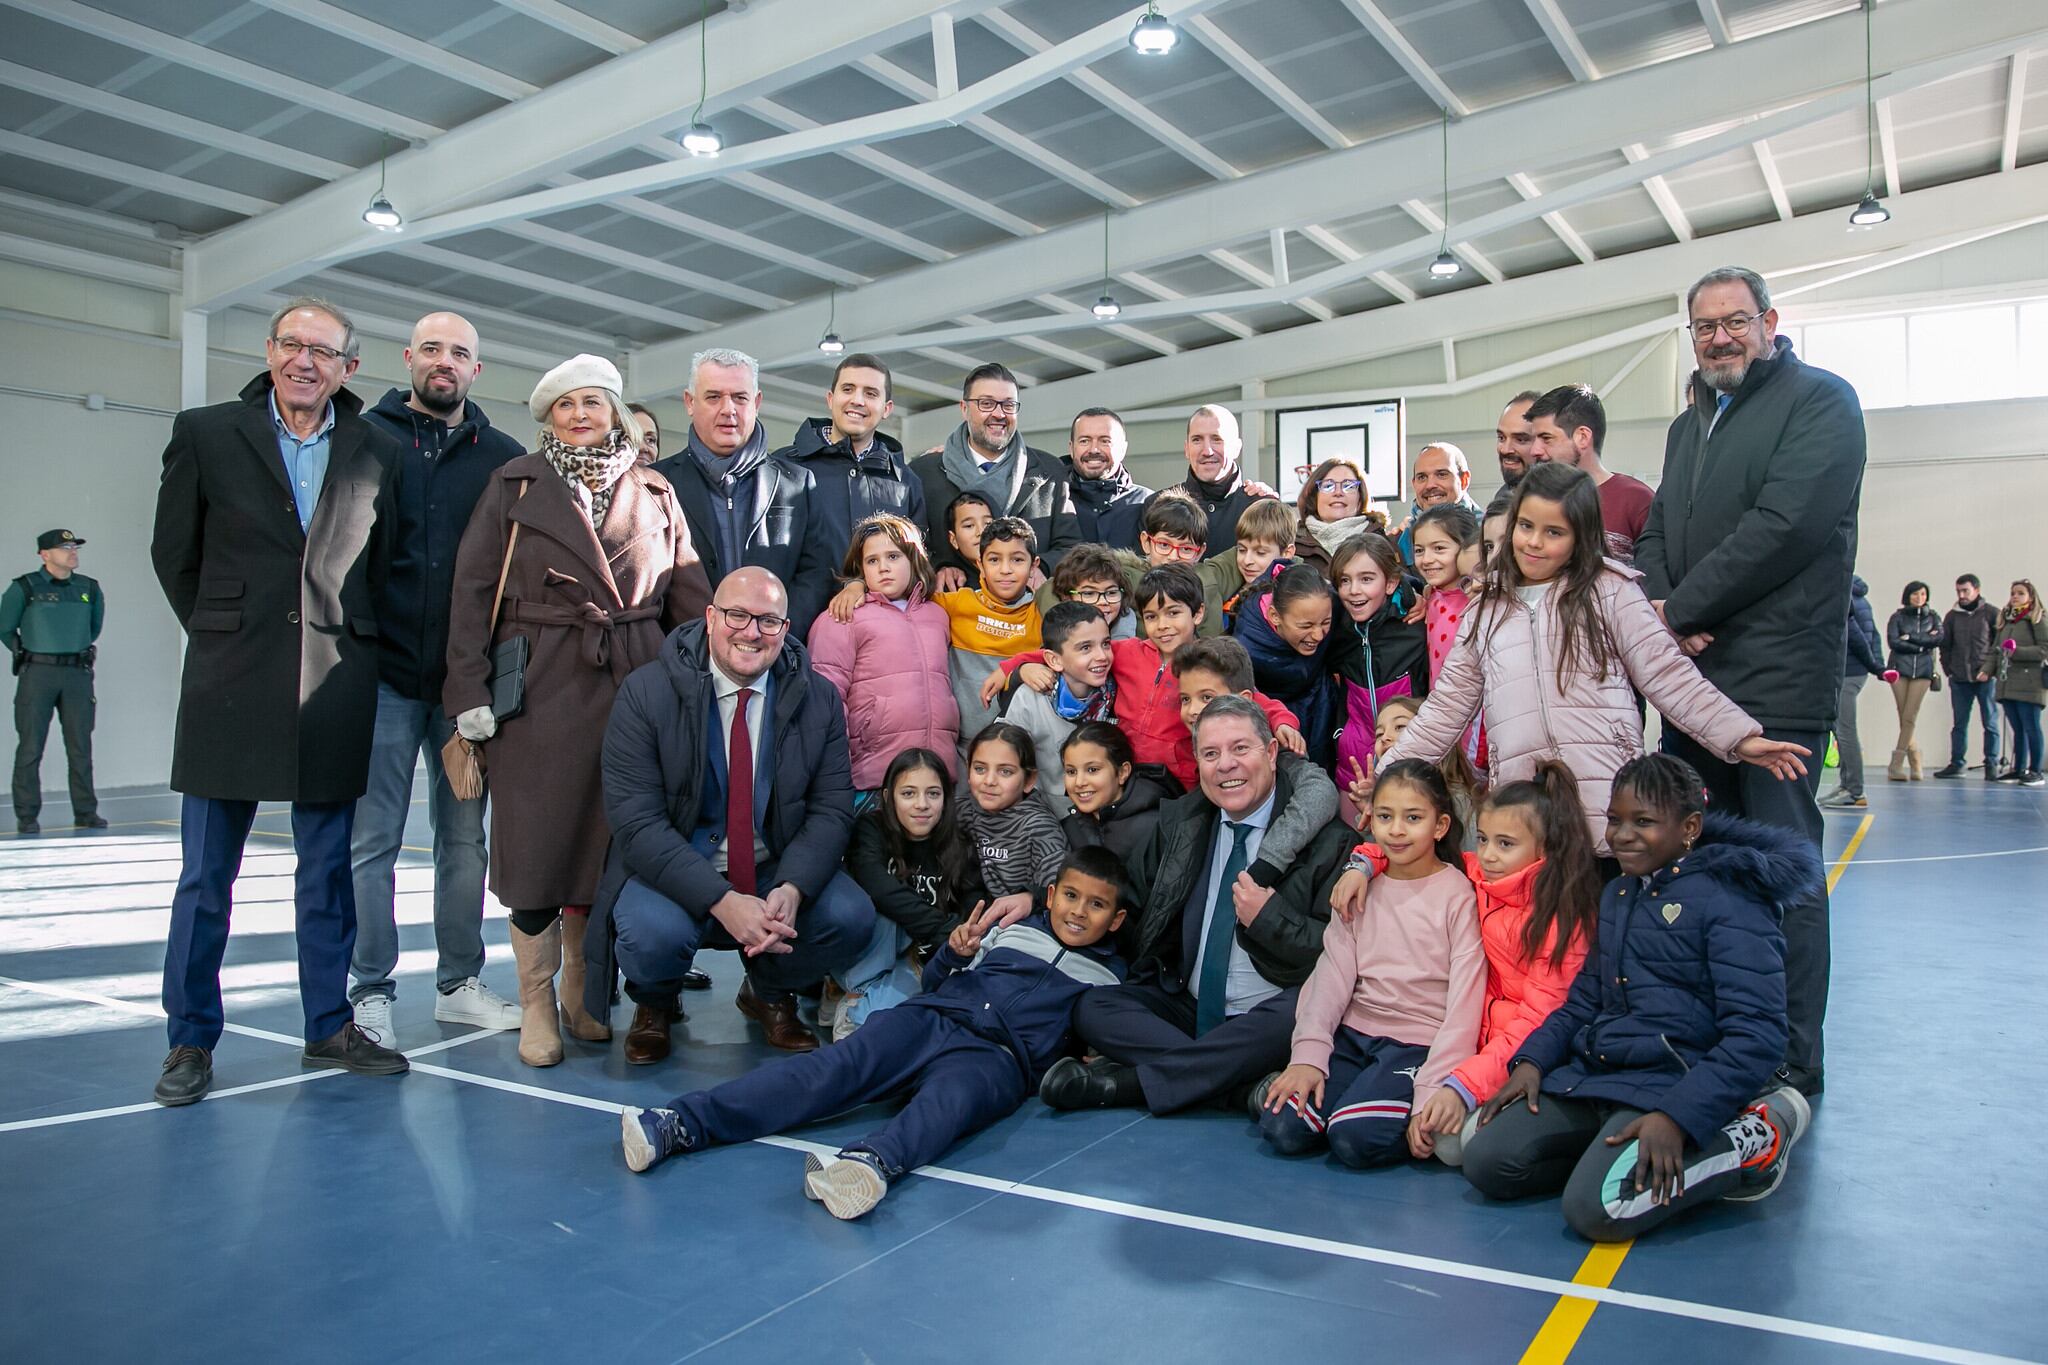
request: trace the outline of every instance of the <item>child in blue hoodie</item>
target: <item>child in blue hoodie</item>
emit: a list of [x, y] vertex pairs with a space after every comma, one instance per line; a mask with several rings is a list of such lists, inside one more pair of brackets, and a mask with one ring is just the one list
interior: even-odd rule
[[1773, 1080], [1788, 1038], [1781, 907], [1815, 890], [1821, 873], [1816, 851], [1787, 832], [1704, 812], [1702, 778], [1682, 760], [1655, 753], [1624, 764], [1614, 779], [1607, 817], [1607, 842], [1623, 872], [1603, 892], [1596, 940], [1566, 998], [1512, 1058], [1509, 1080], [1478, 1112], [1479, 1129], [1465, 1148], [1464, 1173], [1484, 1194], [1501, 1199], [1562, 1191], [1568, 1225], [1592, 1241], [1621, 1241], [1641, 1235], [1681, 1210], [1716, 1199], [1759, 1201], [1782, 1183], [1790, 1151], [1811, 1119], [1801, 1092]]
[[907, 1093], [908, 1103], [887, 1125], [846, 1147], [830, 1162], [806, 1156], [805, 1192], [841, 1220], [861, 1217], [880, 1203], [892, 1181], [942, 1155], [951, 1145], [1016, 1111], [1054, 1060], [1070, 1051], [1072, 1010], [1084, 990], [1123, 981], [1126, 969], [1107, 941], [1124, 919], [1124, 869], [1106, 849], [1071, 851], [1035, 911], [1012, 926], [993, 928], [994, 915], [982, 908], [955, 929], [925, 969], [922, 994], [875, 1013], [855, 1034], [827, 1048], [780, 1059], [711, 1090], [683, 1095], [658, 1108], [622, 1112], [622, 1144], [627, 1165], [637, 1173], [670, 1156], [770, 1135], [871, 1102]]

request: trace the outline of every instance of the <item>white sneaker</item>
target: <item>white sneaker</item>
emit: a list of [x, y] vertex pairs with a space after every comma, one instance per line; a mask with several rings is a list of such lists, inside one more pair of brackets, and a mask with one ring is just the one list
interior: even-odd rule
[[354, 1022], [372, 1041], [383, 1047], [396, 1050], [397, 1046], [392, 1018], [392, 999], [380, 994], [372, 994], [357, 1002], [353, 1008]]
[[857, 1219], [872, 1211], [887, 1194], [888, 1182], [875, 1161], [862, 1153], [818, 1163], [807, 1155], [804, 1187], [807, 1197], [822, 1202], [833, 1217], [845, 1220]]
[[521, 1009], [516, 1003], [508, 1001], [494, 993], [477, 978], [473, 977], [465, 980], [452, 991], [438, 994], [434, 1010], [434, 1018], [437, 1022], [480, 1025], [487, 1028], [510, 1029], [519, 1028], [521, 1021]]

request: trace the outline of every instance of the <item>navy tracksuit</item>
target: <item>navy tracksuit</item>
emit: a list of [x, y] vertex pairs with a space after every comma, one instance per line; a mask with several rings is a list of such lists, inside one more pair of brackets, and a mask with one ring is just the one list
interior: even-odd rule
[[847, 1147], [874, 1156], [889, 1179], [938, 1159], [952, 1144], [1013, 1112], [1036, 1087], [1045, 1068], [1068, 1050], [1073, 1006], [1087, 988], [1121, 982], [1125, 968], [1107, 941], [1076, 950], [1059, 942], [1042, 907], [1022, 921], [989, 935], [971, 964], [943, 945], [926, 968], [923, 994], [876, 1013], [853, 1035], [824, 1049], [779, 1059], [723, 1085], [679, 1097], [665, 1106], [681, 1116], [689, 1150], [759, 1138], [906, 1092], [910, 1101], [884, 1127]]

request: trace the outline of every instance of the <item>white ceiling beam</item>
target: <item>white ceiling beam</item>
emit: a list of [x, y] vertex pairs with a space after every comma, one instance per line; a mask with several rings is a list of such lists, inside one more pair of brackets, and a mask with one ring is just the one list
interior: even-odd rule
[[[1153, 333], [1118, 323], [1105, 324], [1102, 330], [1132, 342], [1159, 355], [1178, 354], [1183, 348], [1175, 343]], [[1047, 293], [1034, 296], [1034, 302], [1053, 311], [1075, 314], [1091, 311], [1082, 305], [1054, 294]]]
[[[422, 301], [417, 292], [397, 283], [344, 270], [332, 270], [310, 279], [305, 290], [326, 296], [353, 309], [357, 300], [371, 300], [370, 306], [396, 317], [415, 310], [451, 308], [479, 327], [487, 359], [494, 335], [522, 336], [535, 344], [528, 349], [558, 348], [561, 353], [553, 364], [577, 351], [616, 357], [629, 347], [617, 336], [563, 325], [547, 319], [450, 298]], [[245, 299], [244, 303], [273, 308], [287, 296], [279, 292]]]
[[[1669, 330], [1649, 336], [1608, 378], [1605, 383], [1595, 389], [1596, 393], [1604, 398], [1615, 390], [1660, 347], [1669, 341], [1672, 334]], [[1674, 316], [1674, 323], [1684, 320]]]
[[641, 40], [559, 0], [498, 0], [499, 6], [519, 13], [613, 55], [622, 55], [645, 45]]
[[1440, 346], [1445, 383], [1455, 383], [1458, 379], [1455, 338], [1445, 337], [1441, 339]]
[[1247, 81], [1328, 148], [1340, 151], [1352, 143], [1310, 104], [1220, 28], [1212, 19], [1204, 15], [1191, 18], [1184, 27], [1206, 48], [1241, 78]]
[[617, 315], [642, 318], [687, 333], [700, 332], [711, 325], [707, 320], [585, 285], [427, 244], [405, 244], [399, 256], [482, 278], [492, 279], [554, 298], [610, 310]]
[[1469, 114], [1471, 109], [1423, 58], [1373, 0], [1342, 0], [1342, 4], [1365, 27], [1375, 40], [1429, 96], [1439, 108], [1459, 117]]
[[950, 13], [938, 12], [931, 17], [931, 33], [933, 64], [936, 82], [935, 94], [942, 97], [957, 93], [959, 86], [957, 57], [953, 17]]
[[[694, 66], [700, 26], [691, 25], [477, 118], [389, 161], [389, 192], [411, 219], [406, 236], [417, 240], [434, 235], [425, 225], [459, 207], [611, 154], [685, 120], [699, 92], [677, 74]], [[707, 107], [730, 107], [925, 31], [931, 12], [943, 6], [957, 14], [974, 12], [995, 0], [866, 0], [856, 7], [837, 0], [781, 0], [711, 17], [709, 37], [721, 60], [712, 68]], [[186, 308], [214, 308], [245, 292], [259, 292], [305, 271], [309, 262], [326, 263], [387, 248], [391, 239], [362, 225], [359, 214], [378, 173], [373, 169], [333, 182], [252, 223], [239, 225], [194, 246], [188, 261]], [[280, 97], [318, 105], [319, 89], [296, 80], [280, 80]], [[587, 192], [591, 200], [615, 198], [615, 182]], [[388, 114], [370, 126], [397, 127]]]
[[[1492, 284], [1502, 283], [1506, 277], [1491, 261], [1465, 240], [1453, 240], [1450, 245], [1450, 251]], [[1418, 199], [1403, 200], [1400, 206], [1412, 219], [1429, 232], [1441, 234], [1445, 228], [1444, 219], [1436, 209]]]
[[[1613, 154], [1617, 127], [1655, 142], [1755, 114], [1759, 87], [1790, 103], [1827, 95], [1840, 87], [1839, 58], [1846, 44], [1862, 42], [1862, 15], [1843, 14], [1718, 48], [1487, 109], [1460, 126], [1466, 150], [1453, 170], [1453, 189], [1480, 185], [1529, 168]], [[1133, 276], [1282, 224], [1293, 229], [1355, 216], [1379, 203], [1440, 192], [1442, 173], [1440, 131], [1434, 124], [1146, 203], [1124, 214], [1112, 257], [1112, 273], [1142, 289]], [[1101, 226], [1091, 219], [982, 249], [970, 257], [914, 268], [841, 296], [857, 304], [864, 330], [875, 337], [1042, 293], [1084, 287], [1097, 277]], [[2038, 20], [2003, 6], [1954, 6], [1950, 0], [1890, 0], [1872, 16], [1879, 67], [1919, 81], [1989, 64], [2040, 41]], [[745, 319], [717, 330], [716, 340], [764, 357], [796, 351], [815, 342], [807, 328], [782, 315]], [[659, 390], [679, 385], [690, 347], [656, 342], [635, 354], [635, 370]], [[1683, 102], [1668, 97], [1680, 85], [1695, 93]]]
[[[1363, 255], [1323, 226], [1307, 225], [1299, 229], [1302, 236], [1339, 261], [1355, 261]], [[1419, 296], [1416, 291], [1387, 271], [1374, 271], [1366, 278], [1401, 302], [1414, 302]]]
[[1274, 228], [1269, 231], [1269, 250], [1273, 265], [1273, 275], [1276, 283], [1290, 283], [1291, 277], [1287, 255], [1286, 230], [1282, 228]]
[[[1850, 254], [1848, 245], [1875, 244], [1878, 237], [1845, 239], [1839, 216], [1832, 210], [1602, 260], [1597, 267], [1572, 267], [1520, 277], [1495, 288], [1446, 292], [1402, 308], [1380, 309], [1120, 367], [1104, 376], [1083, 376], [1046, 386], [1036, 399], [1064, 412], [1116, 401], [1130, 411], [1240, 384], [1247, 375], [1276, 377], [1345, 365], [1433, 346], [1444, 336], [1467, 337], [1510, 331], [1554, 317], [1584, 315], [1650, 302], [1668, 301], [1704, 271], [1737, 260], [1771, 278]], [[2048, 165], [2023, 167], [2010, 176], [1980, 177], [1913, 192], [1892, 205], [1896, 217], [1886, 230], [1884, 258], [1917, 246], [1956, 246], [1966, 235], [2008, 231], [2048, 220]]]
[[1764, 179], [1777, 215], [1781, 221], [1789, 221], [1795, 216], [1783, 178], [1766, 141], [1758, 140], [1752, 147], [1760, 172]]
[[[1279, 281], [1269, 272], [1260, 268], [1233, 251], [1217, 248], [1202, 253], [1205, 258], [1261, 289], [1281, 288], [1285, 282]], [[1334, 315], [1333, 311], [1323, 304], [1311, 298], [1302, 297], [1276, 300], [1295, 308], [1318, 320], [1326, 320]]]
[[1718, 0], [1696, 0], [1711, 42], [1716, 46], [1726, 46], [1735, 41], [1724, 13]]
[[[1593, 264], [1598, 258], [1587, 242], [1565, 219], [1561, 213], [1552, 212], [1543, 214], [1542, 221], [1582, 264]], [[1505, 177], [1509, 185], [1525, 200], [1537, 198], [1540, 192], [1532, 178], [1523, 172], [1514, 172]]]
[[[1670, 230], [1681, 241], [1691, 240], [1695, 235], [1690, 222], [1663, 175], [1649, 175], [1642, 180], [1642, 187], [1649, 196]], [[1651, 158], [1647, 148], [1642, 143], [1630, 143], [1621, 148], [1629, 163], [1641, 163]]]
[[2028, 71], [2029, 53], [2022, 51], [2013, 54], [2010, 60], [2006, 93], [2000, 160], [2000, 171], [2009, 172], [2016, 169]]
[[77, 247], [9, 233], [0, 233], [0, 258], [67, 272], [95, 279], [153, 289], [168, 294], [175, 294], [180, 284], [180, 272], [174, 268], [156, 265]]
[[[1109, 368], [1109, 363], [1103, 359], [1035, 337], [1022, 336], [1015, 339], [1017, 344], [1023, 348], [1087, 371], [1098, 373]], [[979, 314], [963, 315], [961, 320], [970, 323], [985, 323], [990, 321]]]
[[643, 253], [620, 249], [584, 236], [533, 223], [507, 224], [503, 230], [511, 235], [588, 260], [600, 262], [650, 278], [659, 279], [697, 291], [722, 297], [758, 309], [775, 309], [787, 306], [788, 300], [692, 270], [675, 266]]
[[869, 283], [868, 277], [809, 256], [768, 243], [753, 235], [637, 196], [628, 196], [605, 206], [667, 228], [689, 237], [696, 237], [763, 260], [805, 273], [843, 288]]
[[1897, 197], [1902, 190], [1891, 103], [1889, 99], [1882, 99], [1876, 102], [1876, 116], [1879, 151], [1888, 197]]
[[[1187, 298], [1185, 293], [1166, 285], [1147, 274], [1135, 270], [1118, 272], [1115, 278], [1161, 300], [1172, 301]], [[1226, 314], [1211, 312], [1195, 313], [1197, 319], [1239, 338], [1245, 338], [1255, 334], [1252, 328]]]
[[0, 152], [112, 181], [117, 184], [168, 195], [192, 203], [214, 207], [250, 218], [277, 207], [270, 201], [56, 143], [0, 129]]
[[247, 0], [256, 5], [402, 61], [422, 71], [478, 89], [506, 101], [515, 101], [539, 92], [539, 87], [492, 69], [465, 56], [422, 40], [419, 36], [393, 29], [342, 9], [323, 0]]
[[0, 83], [129, 124], [166, 133], [206, 147], [322, 180], [353, 173], [357, 168], [261, 138], [8, 61], [0, 60]]
[[1600, 73], [1555, 0], [1525, 0], [1528, 9], [1575, 81], [1584, 83], [1599, 79]]

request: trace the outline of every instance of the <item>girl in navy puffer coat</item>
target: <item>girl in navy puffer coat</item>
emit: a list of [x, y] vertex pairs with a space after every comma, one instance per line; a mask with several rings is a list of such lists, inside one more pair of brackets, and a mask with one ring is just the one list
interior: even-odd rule
[[1802, 1095], [1773, 1081], [1788, 1037], [1780, 907], [1818, 889], [1820, 862], [1811, 847], [1785, 831], [1703, 812], [1703, 781], [1688, 764], [1658, 753], [1626, 763], [1615, 776], [1608, 814], [1608, 842], [1624, 872], [1603, 893], [1597, 941], [1562, 1005], [1522, 1044], [1506, 1084], [1480, 1112], [1481, 1128], [1467, 1147], [1465, 1173], [1482, 1192], [1501, 1198], [1563, 1190], [1566, 1221], [1593, 1241], [1623, 1240], [1640, 1234], [1684, 1207], [1716, 1198], [1761, 1199], [1782, 1181], [1788, 1150], [1803, 1132], [1811, 1112]]

